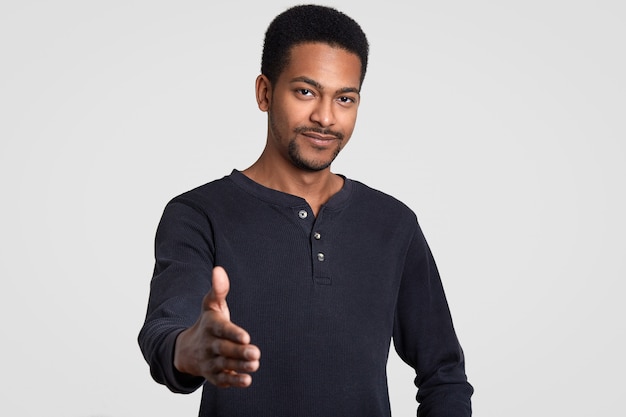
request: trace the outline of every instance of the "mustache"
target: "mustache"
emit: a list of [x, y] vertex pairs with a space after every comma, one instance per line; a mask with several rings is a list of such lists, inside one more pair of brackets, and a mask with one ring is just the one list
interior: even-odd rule
[[317, 127], [311, 127], [302, 126], [294, 128], [294, 132], [297, 134], [301, 134], [311, 132], [323, 135], [333, 136], [340, 140], [343, 140], [344, 136], [341, 132], [337, 132], [330, 129], [326, 129]]

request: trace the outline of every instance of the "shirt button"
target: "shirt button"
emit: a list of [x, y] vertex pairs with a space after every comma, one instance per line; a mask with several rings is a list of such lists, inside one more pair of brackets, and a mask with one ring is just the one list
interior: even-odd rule
[[325, 255], [321, 252], [317, 254], [317, 257], [318, 261], [323, 262], [325, 258]]
[[314, 239], [319, 240], [321, 239], [321, 234], [319, 232], [315, 232], [314, 235]]
[[303, 219], [307, 218], [308, 214], [306, 210], [300, 210], [298, 214], [298, 216], [302, 219]]

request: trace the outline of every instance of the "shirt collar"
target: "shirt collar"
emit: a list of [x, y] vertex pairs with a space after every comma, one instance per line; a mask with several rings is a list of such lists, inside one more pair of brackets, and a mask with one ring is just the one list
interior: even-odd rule
[[[300, 197], [273, 189], [264, 186], [254, 181], [236, 169], [233, 169], [229, 177], [234, 183], [249, 193], [266, 202], [286, 207], [300, 207], [306, 204], [306, 200]], [[343, 207], [348, 201], [354, 185], [353, 181], [340, 174], [338, 175], [344, 179], [344, 184], [342, 188], [324, 204], [324, 208], [337, 210]]]

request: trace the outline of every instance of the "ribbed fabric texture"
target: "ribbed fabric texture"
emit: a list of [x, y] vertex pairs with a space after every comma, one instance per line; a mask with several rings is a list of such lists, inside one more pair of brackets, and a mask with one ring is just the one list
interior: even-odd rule
[[145, 324], [138, 339], [154, 379], [176, 392], [193, 392], [205, 381], [178, 373], [171, 362], [176, 335], [197, 320], [202, 298], [210, 288], [212, 266], [221, 264], [230, 275], [231, 289], [227, 299], [233, 322], [245, 328], [261, 351], [261, 367], [253, 376], [253, 385], [245, 389], [219, 389], [204, 383], [200, 416], [308, 417], [390, 416], [385, 363], [392, 338], [399, 355], [416, 370], [420, 416], [470, 417], [472, 389], [465, 375], [463, 354], [455, 334], [437, 269], [413, 212], [398, 200], [346, 178], [343, 189], [329, 200], [315, 217], [305, 200], [258, 185], [236, 170], [229, 175], [174, 198], [166, 207], [155, 238], [156, 262]]

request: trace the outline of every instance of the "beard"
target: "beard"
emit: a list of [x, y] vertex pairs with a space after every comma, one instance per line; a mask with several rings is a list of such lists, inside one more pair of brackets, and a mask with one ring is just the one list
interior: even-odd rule
[[327, 160], [316, 160], [306, 159], [303, 157], [295, 137], [294, 137], [288, 141], [288, 154], [291, 161], [297, 167], [306, 171], [314, 172], [321, 171], [329, 167], [341, 151], [340, 141], [337, 145], [331, 157]]
[[[341, 151], [344, 135], [340, 132], [336, 132], [329, 129], [314, 127], [298, 126], [293, 131], [293, 136], [288, 140], [287, 149], [287, 154], [293, 165], [303, 170], [311, 172], [316, 172], [321, 171], [329, 167]], [[329, 159], [319, 159], [305, 158], [296, 139], [298, 135], [307, 132], [313, 132], [325, 135], [331, 135], [337, 138], [337, 145]], [[281, 136], [280, 131], [270, 113], [269, 118], [270, 125], [274, 138], [279, 144], [284, 143], [284, 138]]]

